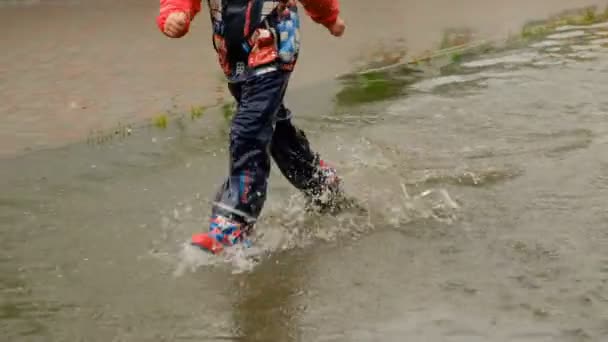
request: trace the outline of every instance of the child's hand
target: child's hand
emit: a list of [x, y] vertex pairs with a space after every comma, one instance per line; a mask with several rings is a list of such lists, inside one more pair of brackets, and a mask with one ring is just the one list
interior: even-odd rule
[[345, 22], [339, 17], [338, 17], [335, 23], [329, 27], [328, 28], [331, 34], [337, 37], [341, 37], [343, 35], [346, 28]]
[[174, 12], [169, 15], [165, 21], [164, 32], [166, 35], [172, 38], [178, 38], [184, 35], [187, 31], [189, 18], [185, 12]]

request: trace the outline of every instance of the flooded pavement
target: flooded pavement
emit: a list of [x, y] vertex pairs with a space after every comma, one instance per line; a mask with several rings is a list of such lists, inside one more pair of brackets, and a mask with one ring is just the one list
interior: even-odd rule
[[[472, 56], [451, 56], [458, 62], [429, 77], [394, 81], [369, 76], [363, 89], [347, 87], [337, 94], [338, 107], [330, 108], [332, 82], [320, 82], [288, 98], [298, 124], [307, 130], [315, 147], [339, 167], [349, 192], [363, 208], [328, 217], [303, 213], [303, 201], [274, 168], [269, 197], [260, 225], [257, 257], [210, 258], [184, 245], [190, 234], [203, 229], [209, 209], [208, 200], [224, 176], [226, 158], [223, 116], [210, 112], [199, 120], [184, 116], [164, 130], [148, 127], [54, 149], [2, 159], [0, 180], [0, 336], [7, 341], [514, 341], [607, 341], [608, 335], [608, 133], [607, 114], [608, 25], [560, 27], [554, 34], [524, 46]], [[374, 101], [353, 102], [360, 93], [376, 94]]]

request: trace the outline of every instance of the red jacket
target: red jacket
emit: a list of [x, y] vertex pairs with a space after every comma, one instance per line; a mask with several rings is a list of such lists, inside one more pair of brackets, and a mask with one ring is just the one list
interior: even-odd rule
[[[299, 0], [312, 20], [327, 27], [329, 27], [336, 22], [339, 13], [339, 4], [338, 0]], [[191, 21], [201, 9], [201, 0], [160, 0], [160, 11], [157, 20], [157, 24], [160, 30], [164, 32], [164, 27], [166, 19], [172, 12], [183, 12], [187, 13], [190, 19], [186, 27], [189, 28], [190, 21]]]

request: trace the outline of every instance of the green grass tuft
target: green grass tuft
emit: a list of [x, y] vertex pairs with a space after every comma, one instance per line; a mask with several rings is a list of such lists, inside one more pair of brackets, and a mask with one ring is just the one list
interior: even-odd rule
[[200, 118], [203, 116], [205, 109], [203, 106], [195, 106], [191, 107], [191, 112], [190, 110], [191, 118], [192, 120]]
[[166, 128], [168, 124], [168, 118], [166, 114], [160, 114], [154, 118], [153, 122], [156, 127], [161, 128]]
[[463, 57], [461, 53], [453, 53], [452, 55], [451, 53], [450, 59], [452, 63], [458, 63], [462, 61], [462, 57]]
[[236, 112], [236, 108], [235, 103], [231, 102], [227, 102], [222, 105], [222, 113], [224, 118], [227, 123], [231, 122]]
[[595, 23], [598, 19], [596, 15], [595, 9], [590, 8], [586, 10], [584, 15], [583, 18], [584, 23], [588, 24], [592, 24]]
[[352, 105], [378, 101], [390, 98], [399, 95], [406, 82], [391, 78], [388, 74], [381, 72], [372, 72], [360, 75], [348, 82], [345, 86], [336, 96], [338, 103], [342, 105]]
[[529, 25], [531, 26], [526, 25], [522, 30], [522, 37], [526, 39], [532, 39], [540, 37], [547, 35], [550, 31], [549, 27], [548, 27], [544, 25]]

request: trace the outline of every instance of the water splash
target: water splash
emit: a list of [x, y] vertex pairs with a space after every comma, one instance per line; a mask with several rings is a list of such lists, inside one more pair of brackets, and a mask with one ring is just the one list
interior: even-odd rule
[[[219, 256], [212, 255], [186, 243], [182, 245], [176, 257], [177, 265], [174, 273], [176, 277], [205, 268], [214, 267], [228, 267], [233, 274], [253, 271], [258, 264], [274, 253], [309, 247], [321, 243], [329, 243], [345, 240], [355, 240], [379, 228], [395, 228], [418, 219], [432, 219], [445, 224], [452, 224], [457, 218], [456, 213], [460, 206], [449, 194], [447, 190], [442, 188], [432, 188], [411, 196], [402, 182], [397, 194], [390, 194], [401, 196], [398, 201], [391, 200], [386, 194], [388, 190], [380, 190], [375, 194], [338, 214], [332, 215], [324, 215], [306, 210], [306, 200], [299, 194], [295, 194], [283, 203], [269, 203], [265, 213], [258, 223], [258, 233], [254, 238], [252, 247], [246, 248], [240, 245], [228, 248]], [[387, 201], [377, 200], [383, 198]]]
[[175, 277], [179, 277], [183, 275], [186, 271], [195, 272], [198, 268], [206, 266], [211, 266], [217, 264], [217, 260], [212, 254], [205, 253], [198, 248], [191, 245], [187, 243], [184, 243], [177, 256], [178, 262], [177, 268], [175, 269], [174, 274]]
[[184, 243], [178, 253], [177, 258], [177, 266], [173, 274], [176, 278], [183, 275], [187, 272], [194, 272], [202, 268], [209, 267], [218, 267], [228, 265], [232, 274], [237, 274], [252, 271], [259, 261], [259, 257], [261, 253], [260, 249], [255, 246], [248, 248], [239, 245], [225, 249], [221, 255], [213, 255], [187, 243]]
[[[228, 248], [219, 256], [210, 255], [197, 248], [184, 244], [176, 254], [177, 266], [174, 274], [178, 276], [206, 268], [220, 267], [234, 273], [250, 272], [272, 255], [298, 249], [313, 248], [318, 244], [330, 245], [337, 242], [356, 240], [377, 230], [390, 229], [402, 229], [404, 225], [423, 220], [433, 220], [442, 224], [451, 224], [458, 220], [460, 205], [442, 184], [432, 184], [425, 178], [413, 184], [403, 180], [409, 176], [402, 175], [400, 171], [408, 162], [392, 154], [386, 147], [364, 138], [358, 138], [355, 143], [349, 142], [348, 161], [339, 161], [341, 175], [345, 181], [345, 193], [351, 197], [344, 198], [341, 210], [330, 214], [324, 214], [310, 209], [304, 196], [295, 190], [291, 194], [269, 197], [263, 213], [256, 226], [252, 247], [246, 248], [239, 246]], [[195, 227], [200, 227], [200, 222], [205, 219], [204, 213], [206, 209], [197, 214], [197, 204], [186, 201], [179, 208], [167, 210], [168, 214], [163, 223], [163, 231], [168, 235], [166, 240], [171, 241], [171, 235], [179, 235], [180, 240]], [[407, 183], [417, 191], [410, 193], [406, 187]]]
[[417, 218], [428, 219], [432, 219], [442, 223], [451, 224], [457, 219], [456, 214], [456, 210], [460, 209], [460, 205], [455, 202], [449, 194], [447, 190], [442, 188], [425, 190], [419, 194], [413, 196], [409, 194], [405, 184], [401, 183], [401, 190], [403, 194], [403, 210], [399, 213], [409, 215], [410, 221]]

